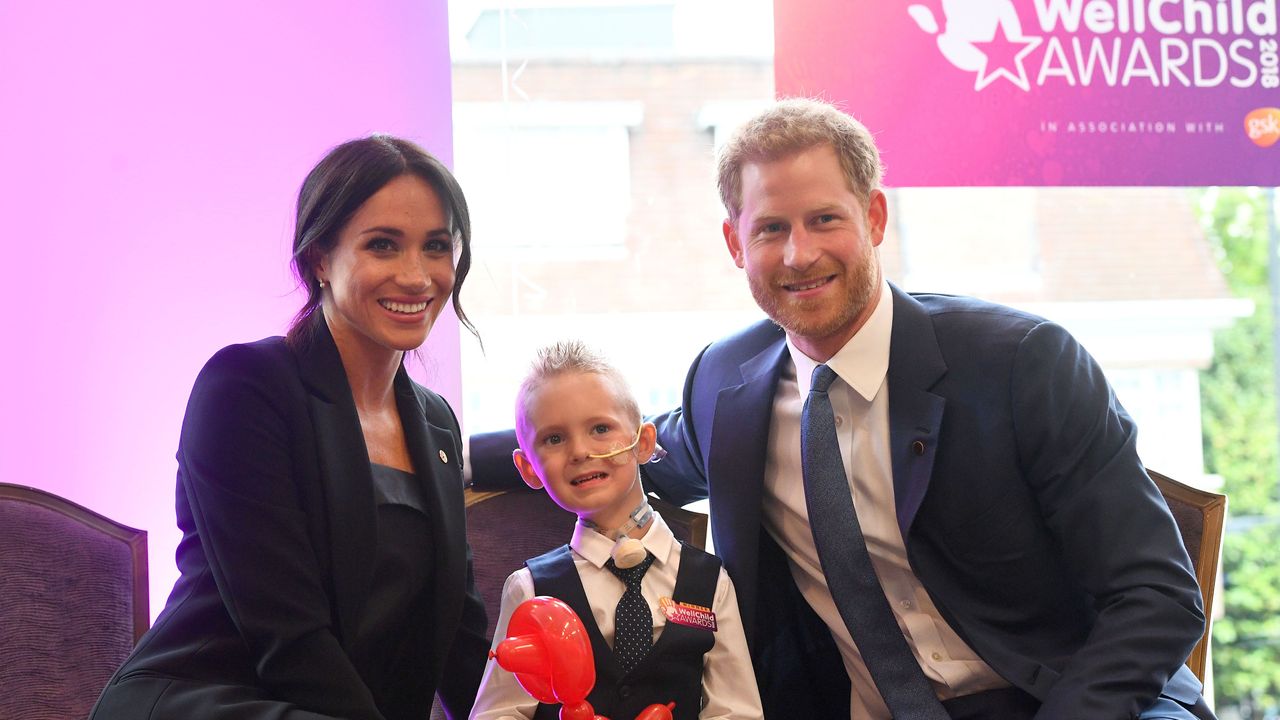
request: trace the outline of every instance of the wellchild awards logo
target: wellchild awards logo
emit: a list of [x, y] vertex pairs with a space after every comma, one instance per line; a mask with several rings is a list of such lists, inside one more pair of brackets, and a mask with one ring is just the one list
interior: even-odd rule
[[[1280, 41], [1277, 37], [1277, 0], [1032, 0], [1017, 7], [1012, 0], [938, 0], [910, 5], [906, 10], [921, 30], [934, 36], [941, 55], [956, 69], [975, 74], [975, 92], [1004, 81], [1027, 93], [1043, 87], [1106, 87], [1197, 88], [1221, 87], [1274, 89], [1280, 86]], [[1276, 114], [1263, 113], [1245, 124], [1276, 143]]]

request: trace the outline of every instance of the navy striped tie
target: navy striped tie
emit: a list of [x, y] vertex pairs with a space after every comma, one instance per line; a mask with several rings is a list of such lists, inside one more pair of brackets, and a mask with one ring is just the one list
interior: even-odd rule
[[900, 720], [948, 720], [949, 715], [943, 708], [901, 632], [874, 570], [857, 517], [841, 456], [828, 389], [837, 375], [826, 365], [818, 365], [813, 372], [811, 390], [805, 402], [801, 422], [801, 444], [806, 501], [812, 533], [829, 590], [843, 620], [892, 716]]

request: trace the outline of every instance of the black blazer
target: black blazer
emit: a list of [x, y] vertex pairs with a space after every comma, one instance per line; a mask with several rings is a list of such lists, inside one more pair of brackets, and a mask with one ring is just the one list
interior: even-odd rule
[[197, 379], [188, 404], [178, 452], [177, 521], [184, 534], [176, 555], [181, 575], [162, 614], [106, 688], [91, 718], [218, 718], [221, 711], [238, 718], [275, 717], [287, 704], [316, 714], [353, 720], [425, 717], [436, 691], [452, 717], [465, 717], [473, 703], [488, 649], [484, 608], [475, 590], [465, 530], [459, 424], [445, 400], [413, 382], [401, 367], [393, 386], [413, 466], [426, 491], [433, 543], [422, 551], [432, 553], [434, 565], [433, 615], [422, 637], [405, 637], [405, 643], [429, 643], [429, 663], [402, 680], [406, 690], [388, 708], [378, 706], [345, 652], [360, 622], [375, 562], [376, 518], [369, 459], [348, 382], [335, 344], [323, 323], [308, 349], [295, 353], [279, 337], [224, 348], [209, 361]]

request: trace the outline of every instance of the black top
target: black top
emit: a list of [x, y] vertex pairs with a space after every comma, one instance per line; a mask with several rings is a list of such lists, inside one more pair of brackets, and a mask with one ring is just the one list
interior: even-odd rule
[[405, 643], [406, 638], [417, 637], [430, 613], [430, 595], [423, 590], [431, 586], [434, 573], [433, 556], [423, 550], [430, 547], [431, 527], [422, 485], [415, 474], [371, 462], [374, 500], [376, 505], [377, 542], [372, 581], [361, 621], [350, 651], [353, 662], [380, 707], [385, 708], [399, 693], [397, 687], [406, 670], [424, 666], [426, 647], [418, 643]]

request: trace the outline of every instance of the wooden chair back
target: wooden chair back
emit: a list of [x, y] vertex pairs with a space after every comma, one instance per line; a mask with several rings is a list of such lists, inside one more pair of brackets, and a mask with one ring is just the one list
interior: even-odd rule
[[1227, 496], [1192, 487], [1149, 469], [1148, 473], [1160, 490], [1174, 518], [1193, 566], [1202, 594], [1206, 617], [1204, 634], [1193, 650], [1186, 663], [1199, 679], [1204, 680], [1209, 657], [1213, 603], [1223, 537], [1227, 503]]

